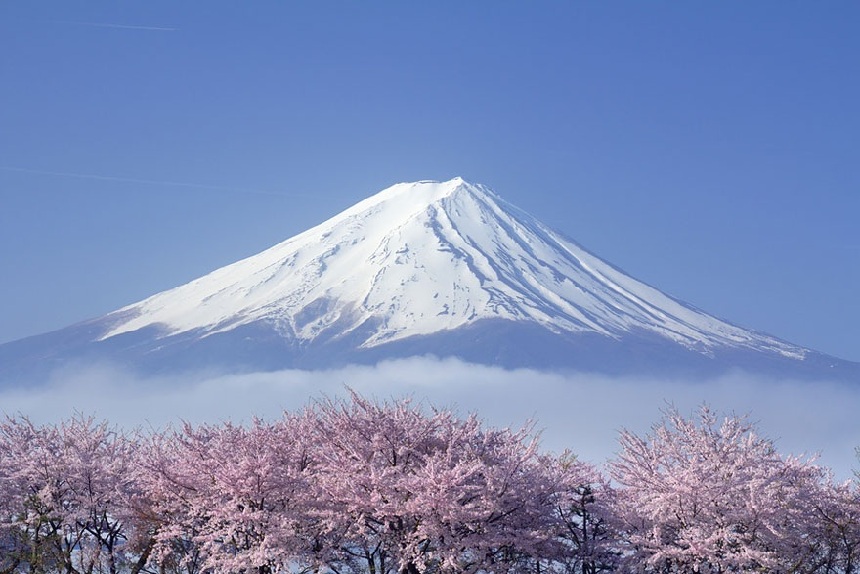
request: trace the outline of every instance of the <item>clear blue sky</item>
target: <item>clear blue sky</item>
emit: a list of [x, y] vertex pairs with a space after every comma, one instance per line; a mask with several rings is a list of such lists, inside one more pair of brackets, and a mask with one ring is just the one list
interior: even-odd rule
[[0, 2], [0, 343], [49, 330], [102, 314], [179, 284], [288, 238], [394, 182], [460, 176], [481, 183], [641, 280], [732, 322], [854, 361], [860, 359], [860, 2], [312, 2], [38, 1]]

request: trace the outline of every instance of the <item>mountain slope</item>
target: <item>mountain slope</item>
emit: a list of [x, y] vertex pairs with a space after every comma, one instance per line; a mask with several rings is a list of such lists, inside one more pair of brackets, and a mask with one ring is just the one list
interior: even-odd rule
[[108, 358], [151, 369], [192, 368], [217, 364], [228, 368], [265, 369], [295, 366], [320, 367], [418, 354], [455, 355], [477, 362], [518, 366], [563, 367], [613, 371], [719, 370], [735, 366], [768, 365], [782, 371], [832, 369], [839, 361], [760, 333], [748, 331], [702, 312], [628, 276], [499, 198], [489, 189], [456, 178], [447, 182], [397, 183], [323, 223], [258, 254], [222, 268], [189, 283], [57, 334], [0, 346], [0, 360], [11, 363], [38, 350], [38, 356], [60, 364], [71, 358]]

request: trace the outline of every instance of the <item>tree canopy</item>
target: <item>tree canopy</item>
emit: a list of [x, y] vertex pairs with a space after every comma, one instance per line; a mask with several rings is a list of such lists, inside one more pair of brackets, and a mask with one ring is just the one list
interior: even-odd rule
[[532, 425], [516, 430], [489, 427], [474, 415], [467, 417], [404, 400], [372, 401], [354, 393], [347, 399], [321, 400], [277, 420], [180, 426], [147, 433], [125, 433], [91, 418], [79, 417], [57, 424], [36, 425], [24, 417], [7, 417], [0, 425], [0, 574], [192, 574], [308, 572], [337, 574], [630, 573], [743, 572], [853, 573], [860, 544], [860, 507], [856, 482], [836, 483], [828, 471], [807, 460], [781, 456], [745, 417], [719, 417], [705, 407], [690, 419], [671, 409], [645, 436], [622, 430], [617, 457], [608, 463], [605, 474], [569, 453], [542, 453]]

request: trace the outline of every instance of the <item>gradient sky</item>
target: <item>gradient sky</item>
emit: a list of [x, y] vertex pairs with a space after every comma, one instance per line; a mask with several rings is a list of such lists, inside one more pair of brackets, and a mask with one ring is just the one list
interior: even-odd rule
[[641, 280], [731, 322], [850, 360], [860, 359], [860, 2], [734, 2], [223, 2], [31, 0], [0, 5], [0, 343], [46, 331], [99, 315], [177, 285], [286, 239], [395, 182], [460, 177], [492, 187], [497, 193]]

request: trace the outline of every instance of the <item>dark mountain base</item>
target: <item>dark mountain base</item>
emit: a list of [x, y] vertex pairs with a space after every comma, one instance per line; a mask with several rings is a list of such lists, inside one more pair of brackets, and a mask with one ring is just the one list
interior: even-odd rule
[[206, 336], [195, 332], [159, 338], [156, 329], [146, 329], [117, 336], [102, 342], [87, 342], [104, 332], [105, 324], [97, 322], [85, 323], [59, 331], [0, 345], [0, 385], [7, 387], [40, 384], [62, 369], [108, 361], [138, 375], [157, 375], [199, 371], [232, 373], [276, 370], [290, 368], [311, 370], [336, 368], [351, 364], [374, 364], [380, 361], [415, 356], [455, 357], [468, 362], [512, 369], [523, 368], [562, 372], [570, 371], [701, 380], [739, 369], [755, 374], [776, 378], [860, 382], [860, 364], [812, 353], [801, 361], [779, 355], [733, 349], [715, 350], [710, 356], [680, 347], [648, 333], [632, 334], [620, 340], [594, 334], [555, 333], [533, 324], [499, 320], [484, 320], [461, 329], [396, 341], [368, 349], [356, 349], [356, 344], [367, 335], [362, 330], [306, 346], [287, 340], [267, 323], [250, 324], [227, 332]]

